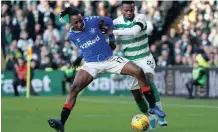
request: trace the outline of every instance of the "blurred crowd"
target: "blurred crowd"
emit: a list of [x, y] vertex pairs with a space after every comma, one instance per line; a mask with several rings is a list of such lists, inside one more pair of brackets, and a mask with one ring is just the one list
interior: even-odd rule
[[[32, 46], [33, 53], [32, 62], [33, 68], [38, 69], [43, 69], [48, 68], [57, 69], [67, 63], [75, 60], [79, 51], [77, 47], [68, 40], [68, 32], [70, 28], [68, 16], [60, 20], [60, 12], [66, 7], [70, 6], [76, 8], [84, 15], [88, 16], [92, 15], [105, 16], [109, 16], [113, 19], [120, 15], [121, 16], [120, 1], [80, 1], [76, 0], [64, 1], [32, 1], [28, 0], [26, 1], [12, 1], [2, 2], [1, 11], [1, 40], [2, 52], [4, 57], [5, 67], [6, 70], [13, 70], [16, 62], [20, 57], [26, 59], [28, 45]], [[161, 40], [151, 44], [150, 47], [158, 66], [179, 65], [184, 65], [191, 66], [194, 57], [196, 52], [205, 52], [208, 60], [212, 65], [218, 66], [218, 5], [213, 0], [210, 2], [198, 2], [197, 0], [189, 3], [188, 8], [178, 27], [170, 28], [169, 33], [161, 35]], [[151, 35], [153, 30], [162, 31], [166, 16], [168, 12], [168, 6], [160, 6], [160, 2], [155, 0], [153, 1], [136, 1], [137, 8], [135, 13], [142, 13], [146, 16], [148, 27], [148, 34]]]
[[168, 33], [162, 35], [161, 40], [151, 45], [151, 51], [152, 51], [158, 66], [184, 65], [190, 68], [196, 59], [196, 55], [200, 53], [209, 64], [214, 67], [218, 67], [218, 5], [217, 1], [212, 0], [208, 1], [203, 1], [195, 0], [191, 1], [184, 11], [180, 20], [177, 26], [170, 28]]

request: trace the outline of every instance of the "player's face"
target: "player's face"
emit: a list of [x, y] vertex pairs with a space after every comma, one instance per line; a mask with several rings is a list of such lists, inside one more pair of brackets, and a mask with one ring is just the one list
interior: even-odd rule
[[123, 4], [122, 9], [122, 13], [124, 17], [124, 18], [129, 19], [131, 19], [134, 15], [135, 8], [135, 4]]
[[75, 31], [82, 31], [83, 29], [84, 23], [81, 15], [80, 14], [78, 15], [74, 15], [70, 17], [71, 21], [71, 25], [72, 25]]

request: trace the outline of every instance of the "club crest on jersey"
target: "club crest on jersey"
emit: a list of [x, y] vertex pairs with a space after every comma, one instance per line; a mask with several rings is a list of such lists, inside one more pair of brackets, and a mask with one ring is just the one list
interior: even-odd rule
[[96, 28], [91, 28], [90, 31], [90, 33], [95, 34], [96, 32]]

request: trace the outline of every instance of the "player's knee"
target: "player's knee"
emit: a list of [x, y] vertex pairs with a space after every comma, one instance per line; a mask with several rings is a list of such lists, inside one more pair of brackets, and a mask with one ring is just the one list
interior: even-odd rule
[[144, 73], [142, 68], [137, 68], [136, 73], [136, 77], [140, 77], [144, 76]]

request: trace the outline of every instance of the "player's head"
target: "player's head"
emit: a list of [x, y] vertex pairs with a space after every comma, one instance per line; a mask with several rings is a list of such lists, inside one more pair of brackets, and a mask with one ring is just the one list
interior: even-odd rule
[[63, 17], [68, 14], [70, 19], [70, 22], [73, 27], [74, 30], [78, 31], [82, 31], [83, 29], [84, 24], [81, 13], [77, 10], [70, 7], [68, 7], [64, 9], [65, 10], [61, 12], [61, 16], [59, 17]]
[[122, 1], [122, 13], [124, 17], [124, 18], [128, 19], [132, 19], [134, 15], [135, 9], [135, 2], [133, 1]]

